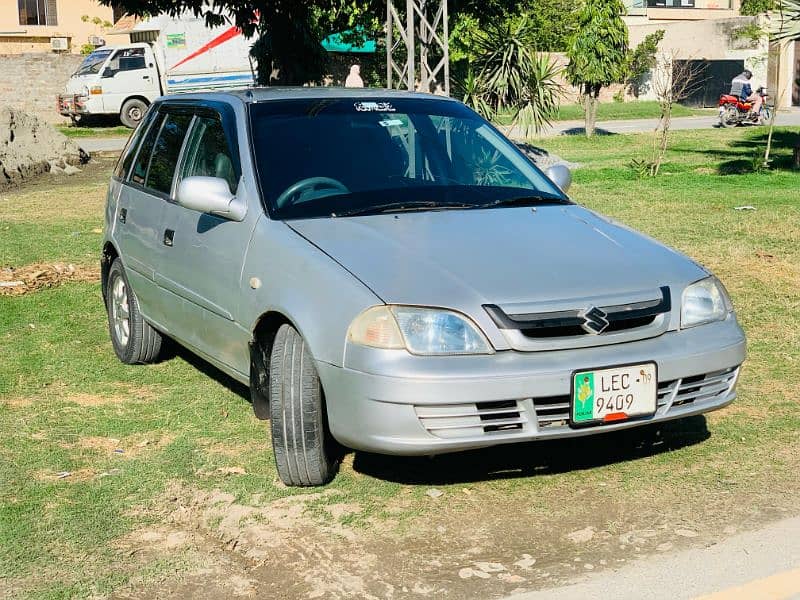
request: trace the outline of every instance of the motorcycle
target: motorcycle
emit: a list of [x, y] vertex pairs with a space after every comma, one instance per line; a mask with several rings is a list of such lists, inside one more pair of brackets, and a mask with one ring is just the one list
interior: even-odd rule
[[762, 99], [762, 104], [760, 112], [756, 114], [752, 112], [753, 103], [741, 100], [739, 97], [729, 94], [724, 94], [720, 97], [719, 104], [719, 117], [721, 126], [727, 128], [735, 127], [741, 124], [752, 124], [761, 125], [767, 122], [771, 119], [771, 109], [767, 104], [768, 95], [766, 89], [762, 87], [757, 90]]

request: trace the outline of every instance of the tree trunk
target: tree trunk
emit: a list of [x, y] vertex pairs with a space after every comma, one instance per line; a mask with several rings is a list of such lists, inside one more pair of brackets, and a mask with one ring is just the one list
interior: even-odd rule
[[587, 86], [584, 96], [585, 108], [585, 132], [587, 137], [590, 138], [594, 135], [596, 126], [597, 104], [598, 100], [591, 88]]

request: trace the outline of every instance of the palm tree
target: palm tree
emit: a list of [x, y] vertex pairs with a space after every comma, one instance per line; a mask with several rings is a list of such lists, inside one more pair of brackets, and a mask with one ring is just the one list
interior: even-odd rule
[[480, 57], [476, 63], [477, 71], [470, 71], [460, 85], [464, 102], [486, 117], [508, 110], [512, 113], [513, 124], [519, 126], [526, 137], [533, 131], [537, 132], [551, 123], [557, 114], [559, 102], [563, 89], [558, 79], [561, 69], [545, 55], [537, 54], [533, 48], [533, 33], [529, 16], [524, 15], [496, 24], [491, 24], [477, 38], [474, 53]]

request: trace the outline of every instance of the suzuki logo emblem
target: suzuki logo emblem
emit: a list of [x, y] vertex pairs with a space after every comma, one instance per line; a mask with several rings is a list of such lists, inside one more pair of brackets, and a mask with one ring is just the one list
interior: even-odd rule
[[610, 323], [607, 317], [607, 313], [596, 307], [592, 306], [585, 309], [579, 313], [578, 317], [583, 319], [581, 326], [587, 333], [594, 335], [599, 335], [609, 327]]

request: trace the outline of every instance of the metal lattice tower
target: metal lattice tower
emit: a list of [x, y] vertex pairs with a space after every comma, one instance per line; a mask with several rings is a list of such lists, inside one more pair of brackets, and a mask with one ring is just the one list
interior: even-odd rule
[[[393, 88], [433, 92], [438, 83], [448, 96], [450, 92], [449, 61], [449, 40], [447, 0], [387, 0], [387, 19], [386, 23], [387, 47], [387, 88]], [[405, 9], [402, 16], [396, 7], [405, 1]]]

